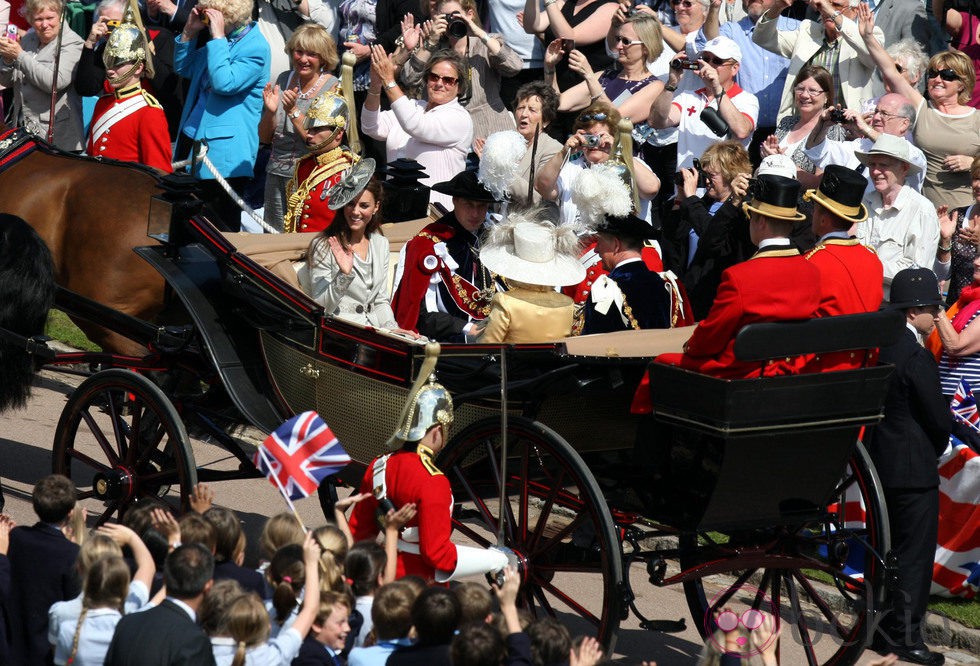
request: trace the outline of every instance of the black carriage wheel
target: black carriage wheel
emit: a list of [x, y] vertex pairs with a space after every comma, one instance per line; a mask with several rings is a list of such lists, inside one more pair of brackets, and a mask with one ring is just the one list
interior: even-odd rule
[[[510, 417], [508, 425], [508, 457], [506, 493], [509, 500], [504, 507], [505, 546], [515, 551], [522, 572], [521, 604], [536, 616], [543, 614], [585, 618], [580, 632], [595, 635], [611, 652], [621, 616], [622, 554], [607, 505], [595, 479], [577, 452], [554, 431], [535, 421], [520, 417]], [[496, 545], [500, 510], [499, 464], [500, 460], [500, 419], [492, 418], [472, 424], [453, 438], [437, 462], [451, 482], [455, 502], [453, 520], [455, 531], [479, 545]], [[597, 591], [584, 596], [569, 591], [569, 577], [576, 576], [575, 588]], [[581, 575], [589, 576], [588, 582], [582, 585]]]
[[190, 491], [197, 482], [197, 473], [186, 430], [174, 406], [158, 386], [142, 375], [124, 369], [109, 369], [91, 376], [75, 389], [62, 412], [55, 435], [52, 465], [54, 473], [64, 474], [76, 483], [80, 502], [96, 515], [98, 525], [112, 518], [119, 520], [127, 507], [138, 499], [152, 497], [164, 501], [172, 488], [179, 489], [181, 507], [186, 506]]
[[[853, 664], [859, 659], [870, 637], [872, 619], [883, 601], [885, 593], [885, 572], [881, 561], [890, 546], [889, 528], [882, 487], [865, 448], [858, 442], [847, 472], [836, 489], [825, 520], [811, 522], [792, 532], [770, 533], [764, 537], [771, 545], [756, 568], [732, 570], [729, 578], [707, 593], [702, 579], [684, 583], [688, 604], [698, 630], [705, 636], [714, 613], [732, 600], [738, 598], [740, 606], [766, 607], [777, 610], [781, 627], [779, 650], [781, 663], [800, 663], [842, 666]], [[814, 567], [777, 568], [779, 556], [800, 556], [811, 558]], [[689, 555], [682, 554], [695, 543], [691, 534], [682, 539], [681, 567], [686, 570], [693, 563]], [[865, 521], [845, 520], [855, 517], [858, 496], [864, 504]], [[714, 541], [737, 540], [746, 536], [711, 534]], [[864, 573], [864, 580], [854, 574], [861, 566]], [[847, 517], [842, 512], [849, 506]]]

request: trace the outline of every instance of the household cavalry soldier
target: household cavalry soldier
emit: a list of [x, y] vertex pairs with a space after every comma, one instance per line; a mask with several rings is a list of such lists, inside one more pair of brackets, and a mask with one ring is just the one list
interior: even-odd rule
[[129, 6], [121, 24], [112, 31], [107, 40], [103, 55], [106, 72], [106, 91], [97, 101], [88, 135], [86, 153], [90, 156], [140, 163], [167, 173], [172, 173], [172, 149], [165, 112], [156, 99], [141, 87], [141, 79], [153, 77], [153, 65], [146, 36], [137, 16]]
[[426, 358], [404, 408], [397, 429], [387, 444], [393, 453], [379, 456], [367, 468], [358, 492], [370, 495], [355, 505], [350, 520], [350, 526], [355, 540], [375, 539], [380, 529], [379, 519], [387, 510], [413, 503], [417, 506], [417, 514], [402, 531], [398, 546], [397, 577], [416, 574], [429, 582], [444, 583], [461, 577], [499, 571], [508, 564], [508, 556], [500, 550], [456, 545], [450, 540], [453, 499], [449, 481], [433, 461], [448, 441], [448, 430], [453, 420], [453, 405], [451, 395], [432, 375], [439, 351], [439, 343], [428, 343], [426, 350]]
[[319, 94], [311, 103], [305, 116], [304, 127], [307, 134], [306, 143], [310, 152], [297, 162], [293, 176], [287, 185], [287, 209], [284, 219], [284, 229], [285, 233], [300, 232], [319, 232], [328, 228], [337, 212], [329, 208], [328, 190], [340, 180], [343, 172], [360, 159], [344, 143], [351, 121], [351, 116], [347, 102], [336, 89]]

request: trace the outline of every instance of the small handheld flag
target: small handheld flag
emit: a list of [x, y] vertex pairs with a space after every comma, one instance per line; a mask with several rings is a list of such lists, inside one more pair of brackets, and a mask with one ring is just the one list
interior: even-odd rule
[[950, 404], [951, 410], [956, 418], [977, 431], [980, 431], [980, 414], [976, 400], [971, 387], [965, 379], [961, 379], [954, 394], [953, 398]]
[[326, 477], [339, 471], [352, 461], [326, 423], [314, 411], [308, 411], [291, 418], [269, 435], [260, 446], [253, 459], [255, 466], [268, 477], [271, 483], [277, 486], [288, 501], [310, 496]]

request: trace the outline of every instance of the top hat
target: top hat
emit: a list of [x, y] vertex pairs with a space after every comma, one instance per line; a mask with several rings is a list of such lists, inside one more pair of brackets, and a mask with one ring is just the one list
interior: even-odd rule
[[438, 183], [431, 187], [432, 191], [472, 201], [495, 203], [494, 196], [479, 182], [476, 172], [465, 170], [454, 176], [451, 180]]
[[796, 207], [800, 192], [800, 185], [798, 181], [779, 175], [765, 174], [757, 178], [753, 187], [752, 198], [741, 205], [747, 216], [753, 211], [770, 218], [785, 221], [795, 222], [805, 220], [805, 215], [799, 212]]
[[907, 268], [896, 273], [891, 283], [889, 309], [902, 309], [932, 305], [941, 305], [943, 300], [939, 290], [938, 278], [931, 269], [918, 267], [920, 268]]
[[868, 160], [875, 155], [882, 155], [899, 160], [908, 165], [910, 174], [917, 174], [921, 168], [911, 161], [911, 145], [905, 138], [884, 133], [880, 133], [870, 150], [866, 152], [855, 151], [855, 155], [862, 164], [868, 167]]
[[804, 200], [816, 202], [835, 215], [851, 222], [863, 222], [868, 216], [866, 207], [861, 203], [869, 181], [858, 172], [841, 165], [827, 165], [817, 190], [808, 190], [804, 195]]
[[615, 236], [625, 236], [642, 239], [646, 239], [655, 237], [656, 231], [652, 225], [645, 220], [630, 213], [623, 216], [605, 215], [603, 220], [596, 229], [596, 232], [605, 233]]
[[488, 231], [488, 239], [480, 249], [480, 262], [490, 271], [509, 279], [528, 284], [554, 287], [578, 284], [585, 278], [585, 268], [579, 260], [579, 241], [570, 225], [557, 225], [535, 219], [533, 213], [512, 213]]

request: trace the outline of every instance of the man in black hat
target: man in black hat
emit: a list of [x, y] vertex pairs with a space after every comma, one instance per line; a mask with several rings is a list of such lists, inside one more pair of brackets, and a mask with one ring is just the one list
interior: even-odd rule
[[654, 237], [653, 227], [644, 220], [630, 214], [624, 217], [606, 216], [604, 225], [597, 231], [595, 250], [608, 274], [599, 277], [591, 286], [591, 292], [584, 309], [583, 334], [670, 327], [670, 295], [664, 279], [647, 267], [641, 256], [644, 239]]
[[[867, 216], [867, 210], [861, 202], [867, 182], [866, 177], [851, 169], [837, 165], [828, 165], [816, 190], [807, 190], [803, 199], [813, 202], [812, 229], [819, 243], [805, 256], [821, 273], [821, 302], [816, 316], [827, 316], [873, 312], [880, 308], [883, 292], [883, 267], [875, 252], [847, 233], [853, 224], [863, 222]], [[859, 367], [864, 362], [864, 354], [841, 353], [816, 356], [807, 369], [818, 372]]]
[[928, 602], [937, 537], [939, 505], [937, 459], [947, 446], [952, 423], [950, 407], [942, 395], [937, 365], [931, 354], [922, 347], [920, 340], [931, 332], [942, 301], [936, 276], [929, 268], [911, 268], [898, 271], [892, 282], [890, 308], [905, 311], [907, 329], [896, 344], [880, 349], [880, 361], [895, 365], [884, 406], [884, 417], [869, 433], [865, 440], [883, 486], [892, 534], [892, 549], [898, 556], [898, 584], [887, 605], [885, 614], [872, 643], [873, 649], [882, 653], [893, 652], [903, 661], [938, 666], [944, 663], [943, 655], [926, 649], [921, 629]]
[[489, 314], [495, 283], [480, 262], [477, 242], [494, 196], [478, 181], [475, 172], [463, 171], [450, 180], [436, 184], [431, 189], [452, 196], [453, 211], [427, 226], [406, 244], [402, 251], [393, 289], [392, 306], [399, 326], [438, 341], [460, 342], [479, 333], [478, 323]]
[[741, 378], [799, 373], [804, 359], [769, 361], [766, 365], [737, 361], [734, 352], [734, 341], [741, 328], [751, 323], [806, 319], [814, 316], [820, 302], [819, 272], [800, 253], [788, 238], [795, 223], [803, 219], [796, 206], [800, 188], [798, 181], [779, 175], [763, 175], [757, 179], [753, 199], [743, 204], [743, 209], [749, 216], [750, 239], [759, 249], [750, 259], [730, 267], [723, 272], [715, 301], [707, 316], [698, 326], [686, 344], [684, 354], [661, 354], [657, 361], [720, 377]]

